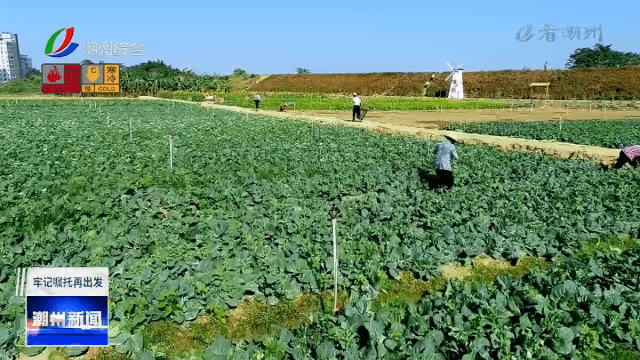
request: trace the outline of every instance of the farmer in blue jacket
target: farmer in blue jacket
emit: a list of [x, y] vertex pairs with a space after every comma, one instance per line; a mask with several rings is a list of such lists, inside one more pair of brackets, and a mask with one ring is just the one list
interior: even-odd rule
[[436, 146], [435, 162], [436, 172], [438, 179], [438, 184], [444, 186], [447, 190], [453, 186], [454, 182], [451, 164], [451, 159], [459, 159], [454, 144], [458, 143], [453, 137], [445, 135], [445, 140]]

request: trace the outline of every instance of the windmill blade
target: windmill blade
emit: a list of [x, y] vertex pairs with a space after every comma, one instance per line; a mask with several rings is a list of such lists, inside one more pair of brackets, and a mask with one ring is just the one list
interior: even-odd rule
[[461, 70], [462, 70], [462, 68], [463, 64], [460, 64], [460, 66], [459, 64], [457, 68]]
[[454, 69], [451, 64], [447, 61], [446, 63], [449, 68], [450, 71], [453, 71]]
[[453, 72], [447, 76], [445, 80], [446, 81], [447, 81], [453, 76], [455, 72]]

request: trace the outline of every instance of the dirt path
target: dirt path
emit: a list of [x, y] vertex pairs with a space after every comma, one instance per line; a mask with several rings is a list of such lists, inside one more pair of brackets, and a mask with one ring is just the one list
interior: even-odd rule
[[[440, 112], [432, 111], [369, 111], [366, 116], [365, 121], [384, 123], [405, 126], [423, 128], [439, 128], [449, 122], [472, 122], [495, 121], [557, 121], [561, 120], [614, 119], [635, 118], [640, 120], [640, 110], [629, 111], [621, 110], [613, 111], [581, 109], [563, 109], [555, 107], [540, 107], [532, 109], [518, 109], [476, 110], [471, 109], [449, 110]], [[348, 111], [292, 111], [290, 112], [321, 117], [330, 117], [348, 121], [352, 120], [352, 114]]]
[[[417, 127], [385, 122], [367, 118], [364, 122], [353, 122], [344, 120], [344, 115], [334, 117], [313, 115], [325, 112], [314, 112], [310, 113], [294, 112], [259, 111], [233, 106], [227, 106], [208, 103], [201, 103], [202, 107], [222, 109], [242, 113], [276, 117], [294, 120], [301, 120], [334, 125], [341, 125], [367, 129], [373, 132], [378, 132], [409, 135], [435, 140], [439, 140], [445, 135], [454, 136], [461, 144], [485, 144], [509, 151], [523, 151], [539, 153], [555, 159], [586, 159], [607, 166], [613, 165], [616, 161], [620, 150], [550, 141], [544, 141], [476, 134], [470, 134], [458, 132], [440, 130], [433, 128]], [[154, 100], [150, 97], [144, 97], [145, 100]]]

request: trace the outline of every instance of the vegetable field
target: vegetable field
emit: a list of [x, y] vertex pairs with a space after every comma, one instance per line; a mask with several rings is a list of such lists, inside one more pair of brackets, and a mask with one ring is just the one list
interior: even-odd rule
[[[106, 266], [110, 268], [110, 334], [114, 348], [125, 359], [353, 359], [474, 359], [569, 358], [640, 352], [640, 249], [636, 241], [640, 227], [638, 196], [639, 171], [608, 171], [584, 161], [555, 161], [536, 154], [501, 152], [488, 147], [459, 145], [460, 161], [454, 165], [457, 186], [446, 194], [429, 190], [421, 176], [422, 168], [432, 168], [433, 145], [417, 139], [371, 134], [362, 130], [203, 109], [186, 104], [146, 102], [23, 102], [0, 104], [0, 260], [0, 358], [14, 358], [18, 350], [36, 354], [39, 348], [24, 349], [24, 300], [14, 297], [17, 266]], [[337, 224], [339, 313], [333, 314], [333, 259], [332, 226], [328, 211], [333, 205], [339, 208]], [[453, 280], [446, 276], [443, 266], [454, 263], [470, 271]], [[482, 263], [482, 254], [502, 261], [495, 268]], [[170, 163], [170, 133], [173, 146]]]
[[[415, 98], [370, 97], [362, 99], [364, 108], [375, 110], [428, 110], [449, 109], [496, 109], [509, 107], [505, 104], [491, 101], [470, 100], [464, 101], [452, 101], [447, 99], [437, 100], [430, 100]], [[340, 97], [321, 94], [281, 93], [268, 93], [263, 96], [261, 107], [267, 110], [279, 110], [280, 105], [287, 104], [290, 110], [352, 110], [351, 96]], [[253, 98], [255, 93], [229, 93], [222, 95], [225, 105], [231, 105], [251, 108], [256, 107]]]
[[450, 123], [447, 128], [451, 130], [484, 134], [541, 140], [551, 140], [578, 144], [591, 145], [612, 148], [619, 148], [640, 144], [640, 119], [634, 120], [598, 120], [576, 121], [556, 121], [508, 122], [464, 123]]
[[[375, 110], [398, 110], [402, 111], [417, 110], [429, 110], [433, 111], [451, 109], [497, 109], [510, 107], [506, 104], [493, 101], [471, 100], [460, 101], [440, 100], [430, 100], [415, 98], [370, 97], [362, 99], [364, 108]], [[341, 97], [333, 95], [296, 93], [269, 93], [262, 94], [261, 109], [278, 111], [281, 105], [287, 104], [289, 110], [334, 110], [343, 111], [352, 109], [352, 101], [350, 96]], [[249, 108], [255, 108], [254, 93], [245, 93], [235, 92], [233, 93], [220, 93], [219, 96], [224, 100], [221, 104]], [[157, 95], [163, 98], [196, 101], [202, 101], [205, 97], [204, 93], [196, 92], [161, 92]]]

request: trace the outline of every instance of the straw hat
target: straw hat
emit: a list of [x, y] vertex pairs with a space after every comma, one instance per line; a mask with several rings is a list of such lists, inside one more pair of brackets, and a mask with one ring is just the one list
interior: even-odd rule
[[356, 96], [358, 95], [355, 93], [353, 93], [354, 98]]
[[457, 141], [455, 137], [450, 135], [444, 135], [445, 138], [449, 140], [449, 141], [453, 143], [457, 143]]

